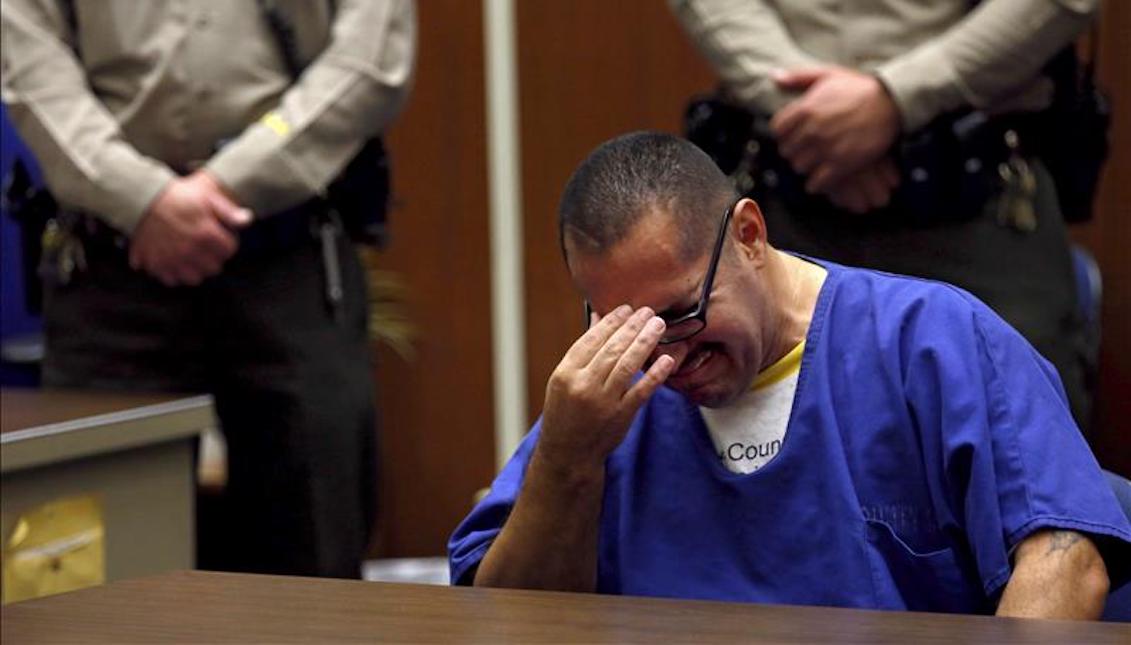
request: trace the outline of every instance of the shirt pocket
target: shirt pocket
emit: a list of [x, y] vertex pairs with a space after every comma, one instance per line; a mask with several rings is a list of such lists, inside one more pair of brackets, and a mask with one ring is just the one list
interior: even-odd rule
[[956, 551], [950, 547], [918, 551], [907, 544], [888, 523], [868, 518], [865, 522], [866, 545], [871, 566], [878, 606], [882, 608], [957, 613], [987, 613], [987, 602], [974, 576], [967, 576]]

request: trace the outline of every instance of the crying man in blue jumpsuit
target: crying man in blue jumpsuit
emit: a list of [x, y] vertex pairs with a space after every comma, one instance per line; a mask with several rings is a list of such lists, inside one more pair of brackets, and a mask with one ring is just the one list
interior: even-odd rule
[[560, 208], [561, 241], [569, 270], [590, 311], [590, 327], [569, 349], [548, 382], [543, 415], [480, 503], [458, 528], [449, 543], [453, 583], [740, 601], [1052, 617], [1098, 618], [1109, 588], [1126, 579], [1131, 529], [1072, 419], [1056, 373], [1023, 338], [974, 297], [950, 285], [849, 268], [779, 252], [768, 245], [764, 221], [755, 201], [740, 198], [708, 157], [686, 141], [662, 134], [636, 132], [603, 144], [580, 165], [566, 187]]

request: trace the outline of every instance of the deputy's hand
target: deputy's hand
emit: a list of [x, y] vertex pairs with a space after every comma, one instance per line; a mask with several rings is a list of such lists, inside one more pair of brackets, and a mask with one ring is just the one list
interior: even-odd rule
[[824, 193], [848, 176], [880, 158], [888, 151], [900, 131], [899, 113], [897, 107], [879, 80], [873, 76], [843, 67], [828, 66], [779, 72], [774, 77], [780, 88], [803, 91], [802, 95], [777, 112], [770, 122], [781, 153], [798, 173], [809, 175], [805, 189], [811, 193]]
[[886, 206], [890, 201], [892, 192], [898, 187], [900, 180], [899, 173], [891, 157], [884, 157], [877, 162], [866, 166], [843, 179], [825, 193], [830, 202], [839, 207], [857, 214], [863, 214]]
[[622, 305], [592, 325], [571, 347], [550, 377], [547, 385], [539, 450], [543, 459], [561, 467], [579, 469], [602, 467], [605, 459], [623, 439], [635, 413], [668, 376], [674, 364], [672, 357], [664, 355], [656, 359], [641, 379], [633, 384], [632, 378], [642, 367], [657, 345], [665, 328], [664, 322], [646, 307], [634, 311], [627, 305]]
[[238, 249], [238, 241], [235, 231], [247, 226], [252, 220], [251, 212], [237, 204], [225, 194], [217, 182], [206, 172], [200, 171], [186, 177], [172, 180], [155, 200], [135, 230], [130, 245], [129, 261], [134, 270], [144, 270], [167, 286], [196, 285], [220, 272], [224, 264]]

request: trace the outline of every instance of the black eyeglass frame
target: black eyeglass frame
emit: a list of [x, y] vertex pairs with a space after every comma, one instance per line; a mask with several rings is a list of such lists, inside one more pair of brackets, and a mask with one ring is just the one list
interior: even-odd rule
[[[696, 335], [706, 328], [707, 320], [707, 312], [711, 291], [729, 226], [734, 211], [741, 198], [728, 206], [723, 215], [717, 236], [699, 300], [695, 309], [672, 320], [662, 315], [668, 330], [696, 319], [701, 323], [689, 333], [662, 337], [658, 344], [663, 345], [670, 344], [686, 340]], [[587, 326], [591, 319], [592, 309], [589, 302], [585, 300], [585, 318]]]

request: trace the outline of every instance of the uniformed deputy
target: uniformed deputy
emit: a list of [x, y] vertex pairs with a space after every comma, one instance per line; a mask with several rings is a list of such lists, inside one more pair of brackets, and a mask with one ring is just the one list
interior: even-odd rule
[[369, 139], [386, 128], [403, 104], [411, 77], [415, 47], [415, 10], [411, 0], [271, 1], [252, 2], [3, 0], [3, 97], [18, 130], [42, 165], [48, 185], [65, 210], [47, 236], [51, 279], [46, 282], [46, 385], [212, 392], [229, 448], [229, 480], [217, 517], [202, 516], [199, 550], [201, 567], [277, 573], [357, 577], [375, 513], [375, 414], [366, 329], [366, 290], [358, 256], [319, 197]]
[[1085, 29], [1097, 7], [1097, 0], [984, 0], [789, 3], [758, 0], [668, 0], [680, 21], [720, 76], [729, 98], [766, 119], [760, 197], [772, 241], [781, 247], [845, 263], [947, 281], [969, 289], [1024, 334], [1059, 370], [1078, 422], [1085, 427], [1090, 415], [1085, 343], [1075, 301], [1073, 274], [1062, 212], [1046, 167], [1033, 153], [1038, 140], [1053, 133], [1034, 133], [1029, 116], [1050, 107], [1054, 88], [1041, 67]]

